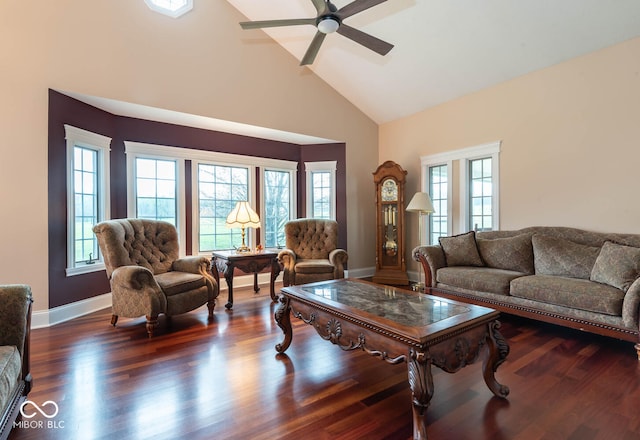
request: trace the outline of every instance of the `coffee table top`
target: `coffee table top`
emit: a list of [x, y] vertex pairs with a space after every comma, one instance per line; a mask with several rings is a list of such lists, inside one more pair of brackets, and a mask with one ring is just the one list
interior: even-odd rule
[[350, 317], [357, 318], [377, 327], [383, 327], [410, 338], [424, 341], [425, 337], [446, 329], [478, 320], [484, 321], [496, 318], [500, 313], [492, 309], [387, 286], [377, 284], [357, 279], [342, 279], [282, 288], [282, 292], [303, 302], [322, 306], [335, 312], [341, 312]]

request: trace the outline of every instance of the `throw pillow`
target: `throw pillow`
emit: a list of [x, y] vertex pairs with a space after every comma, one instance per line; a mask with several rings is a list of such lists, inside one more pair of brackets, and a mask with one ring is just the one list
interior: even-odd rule
[[474, 230], [470, 232], [454, 236], [446, 237], [440, 237], [439, 241], [444, 253], [447, 266], [484, 266], [477, 247]]
[[616, 287], [626, 292], [634, 281], [640, 276], [640, 248], [614, 243], [607, 240], [603, 245], [594, 265], [591, 275], [591, 280]]
[[531, 234], [521, 234], [516, 236], [492, 239], [485, 239], [478, 237], [476, 240], [480, 255], [486, 266], [494, 268], [515, 271], [528, 274], [534, 274], [534, 262]]
[[535, 274], [562, 276], [589, 280], [594, 265], [600, 251], [600, 247], [588, 246], [557, 237], [547, 236], [539, 234], [534, 234], [532, 240], [534, 255]]

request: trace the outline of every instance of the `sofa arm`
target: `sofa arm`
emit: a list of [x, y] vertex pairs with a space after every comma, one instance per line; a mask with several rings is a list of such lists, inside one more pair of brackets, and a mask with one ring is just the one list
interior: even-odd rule
[[210, 261], [208, 258], [201, 256], [187, 256], [189, 257], [180, 258], [174, 261], [172, 265], [172, 270], [175, 271], [207, 275], [209, 274], [210, 265]]
[[334, 265], [334, 279], [339, 279], [344, 278], [344, 267], [348, 260], [348, 255], [346, 251], [342, 249], [336, 249], [331, 251], [329, 255], [329, 260], [332, 265]]
[[425, 274], [425, 287], [436, 287], [436, 278], [435, 276], [438, 269], [446, 266], [446, 262], [443, 250], [439, 245], [432, 245], [430, 246], [419, 246], [413, 249], [412, 255], [414, 260], [420, 262]]
[[30, 345], [30, 334], [32, 307], [33, 300], [30, 286], [21, 284], [0, 285], [0, 345], [7, 345], [16, 346], [21, 355], [22, 363], [22, 378], [26, 379], [29, 374], [30, 367], [29, 364], [30, 355], [29, 351]]
[[633, 328], [637, 330], [640, 329], [640, 277], [631, 284], [624, 297], [623, 302], [622, 315], [623, 323], [625, 326]]

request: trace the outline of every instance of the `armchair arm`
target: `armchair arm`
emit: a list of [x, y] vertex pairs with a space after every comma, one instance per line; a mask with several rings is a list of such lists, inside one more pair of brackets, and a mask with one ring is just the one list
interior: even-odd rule
[[622, 314], [623, 324], [628, 327], [633, 328], [637, 330], [640, 329], [640, 277], [631, 284], [624, 297], [623, 302]]
[[420, 262], [425, 274], [425, 285], [428, 287], [435, 287], [436, 283], [435, 275], [438, 269], [446, 266], [446, 262], [442, 248], [437, 245], [432, 245], [430, 246], [419, 246], [413, 249], [412, 254], [414, 260]]
[[201, 256], [189, 256], [177, 259], [173, 262], [172, 269], [174, 271], [186, 272], [205, 275], [209, 275], [210, 265], [210, 261], [208, 258]]
[[156, 316], [166, 310], [166, 298], [150, 270], [141, 266], [120, 266], [113, 271], [111, 276], [112, 298], [112, 306], [115, 314], [122, 314], [123, 316], [134, 317], [143, 315]]
[[284, 249], [279, 252], [277, 259], [279, 263], [282, 265], [284, 270], [293, 271], [296, 260], [296, 254], [290, 249]]
[[344, 267], [348, 260], [348, 255], [346, 251], [342, 249], [336, 249], [331, 251], [329, 255], [329, 259], [330, 263], [334, 265], [334, 278], [337, 279], [344, 278]]
[[30, 383], [29, 375], [30, 369], [30, 334], [32, 307], [33, 300], [30, 286], [19, 284], [0, 286], [0, 345], [9, 345], [16, 346], [21, 356], [22, 362], [22, 372], [21, 377]]

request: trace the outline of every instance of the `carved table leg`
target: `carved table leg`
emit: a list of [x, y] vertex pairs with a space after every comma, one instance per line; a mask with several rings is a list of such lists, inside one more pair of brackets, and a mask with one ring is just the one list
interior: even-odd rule
[[234, 266], [228, 261], [227, 266], [224, 275], [228, 288], [228, 301], [226, 305], [225, 304], [226, 309], [231, 309], [233, 306], [233, 282]]
[[280, 353], [285, 352], [290, 345], [292, 340], [292, 329], [290, 317], [290, 300], [282, 294], [279, 299], [280, 303], [274, 314], [274, 317], [277, 324], [282, 330], [284, 334], [284, 338], [282, 342], [276, 345], [276, 350]]
[[483, 374], [485, 382], [489, 388], [497, 397], [506, 398], [510, 391], [508, 387], [497, 382], [495, 378], [495, 373], [497, 369], [505, 360], [510, 350], [507, 342], [498, 330], [501, 325], [498, 320], [488, 323], [488, 346], [489, 352], [483, 363]]
[[417, 351], [410, 349], [410, 354], [408, 362], [408, 376], [412, 397], [413, 421], [413, 440], [422, 440], [427, 439], [426, 428], [426, 411], [434, 392], [433, 379], [431, 369], [431, 364], [428, 353]]
[[254, 272], [254, 286], [253, 286], [255, 294], [256, 293], [258, 293], [260, 289], [258, 282], [258, 273], [256, 272]]
[[276, 258], [273, 258], [271, 264], [270, 289], [270, 294], [272, 301], [276, 302], [278, 299], [277, 295], [275, 293], [275, 281], [278, 276], [280, 272], [280, 266]]

